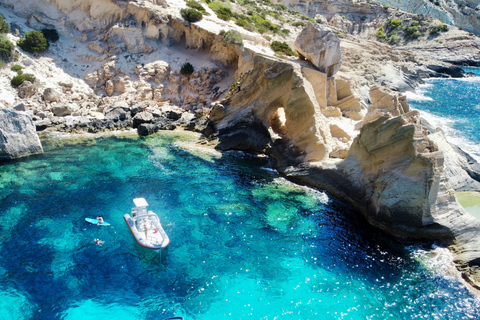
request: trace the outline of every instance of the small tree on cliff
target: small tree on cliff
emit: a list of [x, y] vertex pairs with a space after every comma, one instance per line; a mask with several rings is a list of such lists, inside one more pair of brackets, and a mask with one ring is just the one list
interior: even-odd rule
[[38, 52], [42, 52], [48, 49], [49, 45], [48, 41], [47, 40], [41, 31], [32, 31], [26, 33], [24, 38], [20, 39], [17, 43], [19, 47], [23, 49], [25, 51], [32, 53]]
[[194, 68], [193, 65], [188, 62], [181, 67], [180, 73], [183, 75], [189, 76], [190, 75], [194, 72]]
[[199, 21], [203, 18], [203, 14], [199, 11], [195, 9], [191, 8], [185, 8], [187, 9], [182, 9], [181, 12], [182, 17], [189, 22], [195, 22]]
[[3, 20], [5, 19], [3, 17], [0, 13], [0, 33], [8, 33], [9, 31], [9, 26], [7, 22]]
[[0, 60], [6, 62], [10, 62], [8, 61], [14, 60], [15, 55], [14, 54], [15, 45], [10, 41], [6, 38], [0, 37]]

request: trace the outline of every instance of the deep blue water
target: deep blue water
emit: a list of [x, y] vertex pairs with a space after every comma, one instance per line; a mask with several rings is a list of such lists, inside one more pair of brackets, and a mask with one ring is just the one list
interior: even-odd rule
[[[169, 132], [141, 138], [133, 134], [69, 138], [52, 137], [43, 140], [45, 154], [2, 164], [0, 170], [0, 319], [162, 319], [176, 315], [190, 319], [480, 319], [480, 303], [460, 281], [447, 249], [399, 243], [367, 226], [352, 209], [324, 193], [289, 183], [268, 168], [267, 159], [234, 152], [220, 154], [194, 143], [190, 135]], [[159, 216], [171, 241], [169, 247], [159, 254], [137, 246], [122, 216], [129, 212], [134, 197], [144, 197]], [[112, 226], [103, 227], [87, 224], [83, 219], [101, 214]], [[94, 244], [95, 237], [106, 242], [100, 246]]]
[[448, 140], [456, 145], [460, 146], [479, 160], [480, 158], [480, 68], [465, 68], [465, 71], [475, 73], [479, 76], [473, 78], [451, 79], [430, 79], [426, 80], [426, 84], [421, 86], [417, 95], [408, 95], [408, 101], [411, 106], [419, 110], [424, 111], [422, 114], [426, 120], [436, 128], [440, 128], [447, 133]]

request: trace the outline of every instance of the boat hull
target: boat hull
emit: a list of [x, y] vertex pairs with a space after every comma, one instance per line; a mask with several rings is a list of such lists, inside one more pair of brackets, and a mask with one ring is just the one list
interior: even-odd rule
[[128, 226], [132, 234], [138, 243], [143, 247], [149, 249], [155, 250], [159, 250], [167, 247], [169, 243], [169, 239], [162, 227], [158, 219], [158, 217], [150, 215], [149, 217], [143, 217], [143, 220], [139, 219], [132, 218], [129, 214], [125, 214], [124, 219]]

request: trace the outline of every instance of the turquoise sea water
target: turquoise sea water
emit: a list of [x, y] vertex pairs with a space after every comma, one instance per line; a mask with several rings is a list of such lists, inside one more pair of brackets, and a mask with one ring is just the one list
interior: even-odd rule
[[[52, 137], [42, 140], [46, 154], [1, 164], [0, 172], [0, 319], [162, 319], [176, 315], [190, 319], [480, 319], [480, 303], [462, 283], [446, 249], [433, 246], [399, 243], [371, 228], [348, 206], [322, 192], [291, 184], [269, 168], [267, 159], [234, 152], [221, 154], [195, 144], [190, 134], [166, 132], [144, 138], [131, 134], [69, 138]], [[130, 211], [134, 197], [144, 197], [159, 216], [171, 240], [168, 248], [160, 253], [151, 252], [135, 243], [122, 216]], [[103, 227], [87, 224], [83, 218], [102, 214], [111, 227]], [[94, 243], [95, 237], [106, 242], [100, 246]]]

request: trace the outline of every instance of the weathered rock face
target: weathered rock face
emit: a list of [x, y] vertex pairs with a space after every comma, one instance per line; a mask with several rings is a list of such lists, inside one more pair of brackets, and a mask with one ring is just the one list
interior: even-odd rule
[[68, 21], [72, 24], [81, 32], [102, 32], [107, 28], [125, 16], [125, 9], [118, 5], [116, 1], [104, 0], [89, 0], [85, 1], [79, 0], [55, 0], [51, 1], [45, 0], [36, 1], [22, 0], [18, 1], [12, 0], [4, 0], [3, 4], [13, 7], [14, 12], [20, 16], [27, 17], [34, 13], [38, 14], [40, 13], [52, 20], [62, 20], [62, 18], [68, 17]]
[[118, 27], [113, 27], [108, 32], [106, 36], [109, 47], [109, 52], [114, 53], [120, 53], [124, 51], [135, 54], [136, 53], [145, 53], [147, 54], [155, 50], [156, 48], [144, 41], [144, 37], [142, 29], [129, 27], [130, 28]]
[[[334, 79], [327, 80], [327, 74], [276, 58], [253, 54], [243, 56], [239, 69], [244, 71], [229, 93], [230, 97], [212, 109], [210, 119], [216, 124], [220, 140], [220, 149], [252, 149], [257, 151], [278, 153], [278, 160], [282, 163], [310, 161], [321, 161], [333, 157], [344, 157], [351, 139], [350, 130], [344, 127], [345, 122], [351, 123], [339, 108], [332, 106], [329, 100], [342, 101], [346, 98], [351, 98], [351, 93], [343, 83], [337, 87]], [[332, 111], [338, 109], [338, 114]]]
[[449, 188], [450, 199], [439, 199], [439, 190], [446, 187], [440, 185], [445, 182], [443, 174], [443, 155], [427, 137], [427, 130], [421, 124], [420, 117], [418, 111], [412, 111], [393, 118], [386, 114], [362, 126], [360, 135], [355, 139], [345, 160], [339, 167], [349, 178], [352, 182], [364, 191], [362, 197], [355, 200], [363, 204], [368, 219], [374, 224], [379, 225], [393, 233], [399, 232], [427, 234], [429, 229], [435, 229], [431, 237], [437, 236], [442, 229], [435, 227], [435, 214], [439, 213], [438, 206], [440, 200], [454, 201], [453, 189]]
[[363, 120], [363, 123], [367, 123], [379, 118], [384, 115], [388, 115], [392, 117], [398, 116], [409, 112], [409, 106], [406, 97], [398, 92], [394, 92], [384, 87], [375, 86], [370, 89], [371, 106], [368, 110]]
[[476, 8], [478, 8], [479, 2], [477, 1], [462, 1], [458, 0], [450, 1], [445, 1], [441, 6], [427, 0], [377, 0], [381, 3], [409, 12], [427, 15], [438, 19], [446, 23], [457, 26], [474, 33], [480, 36], [480, 21], [478, 18]]
[[29, 156], [34, 154], [43, 153], [43, 149], [32, 120], [27, 114], [13, 110], [5, 109], [0, 109], [0, 160], [12, 159]]
[[309, 61], [322, 72], [327, 74], [328, 78], [332, 76], [340, 69], [342, 61], [341, 56], [340, 39], [329, 28], [319, 24], [314, 24], [308, 23], [306, 27], [298, 36], [294, 45], [294, 49], [303, 57]]

